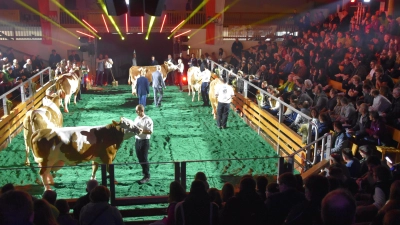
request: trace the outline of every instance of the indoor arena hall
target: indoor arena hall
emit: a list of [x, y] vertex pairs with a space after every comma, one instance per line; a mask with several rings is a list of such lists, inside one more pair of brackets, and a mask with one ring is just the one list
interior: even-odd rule
[[60, 0], [15, 0], [0, 2], [0, 225], [90, 225], [111, 224], [142, 225], [245, 225], [394, 225], [400, 222], [400, 25], [400, 3], [395, 0], [295, 0]]

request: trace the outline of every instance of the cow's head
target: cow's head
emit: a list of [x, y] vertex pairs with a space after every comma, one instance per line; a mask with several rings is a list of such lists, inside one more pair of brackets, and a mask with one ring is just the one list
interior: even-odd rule
[[177, 69], [177, 66], [170, 62], [166, 61], [164, 61], [164, 65], [166, 69], [167, 68], [168, 73], [169, 72], [173, 71]]
[[56, 93], [51, 93], [50, 95], [46, 95], [43, 99], [43, 106], [52, 106], [50, 105], [54, 104], [59, 108], [61, 104], [61, 100], [60, 96]]
[[137, 70], [139, 70], [141, 76], [145, 76], [147, 72], [147, 69], [143, 67], [141, 67]]
[[112, 121], [115, 126], [119, 126], [120, 128], [124, 129], [125, 132], [124, 139], [128, 139], [133, 136], [140, 133], [143, 130], [141, 129], [135, 125], [134, 125], [133, 121], [122, 116], [119, 122], [114, 121], [114, 120]]

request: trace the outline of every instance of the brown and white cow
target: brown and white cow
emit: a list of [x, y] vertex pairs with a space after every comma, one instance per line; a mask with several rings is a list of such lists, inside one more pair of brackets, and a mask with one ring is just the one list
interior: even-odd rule
[[73, 68], [69, 73], [61, 75], [57, 78], [56, 83], [56, 88], [61, 98], [64, 99], [64, 112], [69, 112], [68, 107], [69, 102], [70, 104], [70, 99], [73, 94], [74, 94], [74, 104], [76, 104], [76, 99], [78, 94], [80, 90], [80, 85], [82, 77], [82, 73], [80, 69], [78, 68]]
[[128, 84], [132, 86], [132, 95], [137, 96], [136, 89], [137, 79], [142, 75], [146, 76], [147, 70], [145, 67], [140, 67], [139, 69], [138, 67], [139, 74], [136, 76], [130, 76], [129, 75]]
[[95, 180], [95, 175], [98, 168], [98, 164], [111, 164], [116, 156], [117, 152], [123, 141], [132, 137], [140, 131], [121, 128], [130, 126], [128, 125], [124, 126], [121, 124], [122, 118], [120, 122], [116, 122], [103, 126], [93, 126], [71, 127], [44, 129], [35, 131], [32, 135], [32, 147], [35, 160], [39, 165], [40, 169], [39, 173], [41, 177], [44, 186], [47, 191], [51, 188], [49, 184], [53, 183], [53, 178], [50, 173], [51, 170], [56, 171], [60, 169], [64, 164], [71, 165], [76, 165], [83, 162], [92, 161], [92, 173], [91, 178]]
[[194, 67], [189, 68], [187, 72], [188, 88], [189, 92], [188, 93], [189, 96], [192, 92], [192, 101], [194, 101], [194, 98], [197, 91], [198, 93], [198, 101], [200, 101], [200, 96], [202, 79], [201, 74], [200, 68], [198, 67], [192, 66]]
[[216, 119], [217, 113], [218, 99], [217, 101], [215, 87], [218, 85], [223, 84], [223, 83], [220, 78], [215, 78], [214, 80], [210, 82], [209, 94], [209, 98], [212, 108], [212, 112], [214, 119]]
[[31, 141], [31, 137], [34, 132], [40, 129], [50, 128], [57, 127], [62, 127], [63, 123], [63, 116], [59, 108], [60, 106], [60, 97], [56, 94], [51, 94], [53, 95], [48, 95], [43, 98], [43, 106], [35, 110], [29, 110], [26, 114], [23, 122], [24, 130], [24, 139], [26, 150], [26, 155], [25, 164], [30, 166], [29, 155], [30, 149], [32, 148]]
[[[132, 66], [129, 71], [129, 77], [128, 82], [132, 87], [132, 94], [135, 95], [136, 93], [136, 80], [140, 77], [141, 71], [141, 69], [145, 69], [146, 73], [145, 77], [147, 78], [149, 82], [152, 82], [152, 73], [156, 71], [156, 66]], [[165, 63], [159, 66], [161, 66], [161, 71], [164, 82], [165, 81], [168, 73], [174, 70], [176, 70], [176, 66], [167, 62], [163, 62]]]

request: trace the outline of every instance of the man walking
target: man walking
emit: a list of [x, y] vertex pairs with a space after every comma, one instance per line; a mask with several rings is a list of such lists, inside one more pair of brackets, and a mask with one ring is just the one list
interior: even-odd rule
[[138, 126], [141, 129], [139, 134], [135, 135], [136, 140], [135, 141], [135, 149], [137, 157], [140, 163], [141, 163], [142, 171], [144, 177], [138, 182], [142, 184], [146, 183], [150, 181], [150, 177], [148, 159], [148, 151], [150, 147], [150, 142], [149, 144], [150, 137], [153, 132], [153, 122], [151, 118], [145, 115], [145, 111], [144, 106], [140, 104], [136, 106], [136, 112], [137, 116], [134, 121], [134, 125]]
[[146, 106], [147, 95], [149, 94], [149, 82], [147, 78], [145, 77], [145, 73], [141, 73], [141, 75], [137, 80], [136, 88], [136, 92], [139, 98], [139, 104], [144, 106], [145, 108]]
[[161, 72], [161, 66], [157, 65], [156, 68], [157, 69], [156, 71], [152, 73], [152, 80], [153, 86], [152, 84], [153, 89], [154, 99], [154, 103], [156, 107], [160, 107], [161, 106], [161, 102], [163, 95], [163, 88], [166, 88]]
[[222, 80], [223, 84], [217, 85], [215, 88], [216, 97], [218, 101], [217, 112], [217, 127], [221, 129], [225, 129], [226, 127], [230, 106], [231, 101], [234, 95], [234, 91], [233, 91], [232, 87], [227, 84], [228, 79], [227, 79], [226, 75], [222, 75]]

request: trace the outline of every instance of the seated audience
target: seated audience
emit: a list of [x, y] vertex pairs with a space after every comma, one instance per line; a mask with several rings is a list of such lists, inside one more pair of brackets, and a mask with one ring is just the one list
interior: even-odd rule
[[353, 224], [355, 218], [356, 208], [356, 203], [352, 195], [345, 190], [339, 189], [340, 190], [335, 190], [327, 194], [323, 199], [321, 205], [321, 212], [322, 220], [324, 225], [349, 225]]

